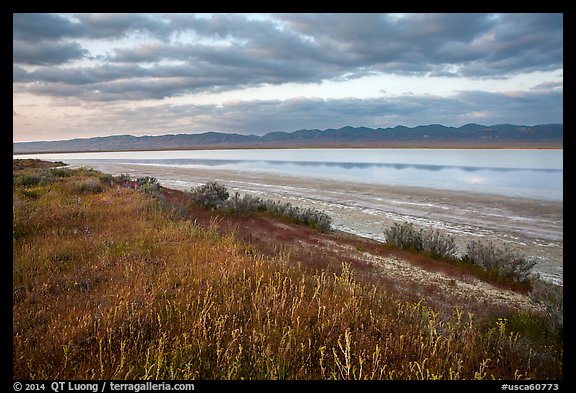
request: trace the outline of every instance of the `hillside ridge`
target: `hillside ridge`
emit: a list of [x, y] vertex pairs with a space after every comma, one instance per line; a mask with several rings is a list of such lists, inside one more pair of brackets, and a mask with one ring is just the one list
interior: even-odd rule
[[436, 124], [418, 126], [413, 128], [402, 126], [383, 128], [354, 127], [348, 126], [337, 129], [303, 129], [291, 132], [270, 132], [263, 135], [247, 135], [212, 131], [196, 134], [170, 134], [155, 136], [116, 135], [103, 137], [85, 138], [57, 141], [18, 142], [13, 144], [13, 154], [52, 152], [104, 151], [161, 150], [216, 148], [279, 148], [302, 147], [506, 147], [559, 148], [563, 147], [563, 124], [551, 124], [528, 126], [505, 124], [486, 126], [470, 123], [457, 128]]

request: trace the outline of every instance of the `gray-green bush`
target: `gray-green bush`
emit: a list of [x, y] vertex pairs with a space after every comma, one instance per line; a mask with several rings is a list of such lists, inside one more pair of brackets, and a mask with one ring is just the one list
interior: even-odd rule
[[23, 175], [16, 178], [16, 184], [23, 186], [33, 186], [49, 184], [54, 183], [55, 179], [58, 175], [49, 170], [41, 170], [34, 173], [28, 174]]
[[268, 199], [264, 199], [247, 194], [242, 196], [237, 192], [230, 198], [229, 194], [226, 187], [215, 182], [211, 182], [202, 186], [192, 189], [191, 197], [193, 202], [200, 205], [214, 209], [221, 209], [232, 214], [241, 215], [257, 212], [265, 212], [287, 218], [295, 222], [319, 229], [323, 232], [328, 232], [331, 228], [332, 220], [329, 215], [321, 211], [311, 208], [303, 208], [295, 206], [289, 203], [284, 203]]
[[101, 174], [99, 175], [99, 179], [103, 184], [112, 185], [113, 185], [116, 178], [113, 176], [109, 174]]
[[158, 196], [160, 188], [160, 185], [157, 179], [153, 177], [151, 177], [145, 176], [147, 177], [138, 178], [137, 181], [138, 189], [143, 192], [151, 195]]
[[81, 193], [89, 194], [94, 193], [99, 193], [103, 191], [103, 188], [101, 184], [99, 179], [95, 178], [87, 178], [83, 180], [82, 180], [76, 184], [76, 190]]
[[210, 208], [215, 209], [220, 208], [229, 197], [229, 194], [225, 186], [221, 185], [216, 182], [209, 182], [204, 185], [191, 189], [191, 197], [194, 203]]
[[433, 256], [444, 257], [454, 257], [457, 249], [455, 241], [453, 237], [445, 234], [437, 229], [430, 229], [422, 232], [422, 244], [423, 250], [430, 252]]
[[466, 262], [474, 264], [488, 270], [493, 270], [498, 272], [504, 276], [515, 281], [528, 281], [532, 269], [536, 263], [533, 259], [527, 258], [519, 254], [508, 246], [499, 247], [489, 241], [487, 242], [472, 241], [467, 246], [467, 252], [462, 259]]
[[225, 208], [232, 214], [241, 215], [259, 211], [266, 211], [265, 201], [258, 197], [253, 196], [249, 194], [244, 194], [241, 198], [239, 193], [235, 191], [235, 194], [227, 200]]
[[456, 245], [453, 237], [442, 233], [440, 230], [431, 228], [427, 229], [416, 229], [412, 223], [405, 222], [401, 224], [395, 223], [384, 231], [386, 238], [386, 242], [395, 246], [401, 249], [407, 249], [417, 251], [423, 251], [431, 254], [436, 257], [446, 257], [453, 258], [456, 251]]
[[[494, 272], [500, 276], [518, 282], [527, 282], [530, 278], [531, 271], [536, 263], [533, 259], [527, 258], [519, 254], [508, 246], [498, 247], [491, 242], [484, 243], [477, 241], [472, 241], [467, 246], [467, 251], [461, 260], [479, 267], [484, 270]], [[395, 223], [384, 231], [387, 243], [401, 249], [426, 252], [435, 257], [455, 258], [457, 248], [453, 237], [445, 234], [437, 229], [416, 229], [412, 223], [405, 222], [401, 224]]]
[[51, 171], [52, 176], [64, 178], [64, 177], [68, 177], [72, 175], [72, 173], [70, 169], [68, 168], [60, 168], [56, 167], [58, 168], [53, 168]]
[[42, 177], [38, 174], [29, 174], [31, 175], [26, 175], [19, 178], [17, 184], [23, 186], [32, 186], [40, 184], [42, 180]]
[[417, 251], [422, 251], [422, 241], [421, 230], [419, 231], [415, 229], [412, 223], [405, 222], [401, 224], [395, 223], [390, 227], [384, 230], [384, 233], [386, 237], [386, 242], [399, 248], [404, 249], [411, 249]]
[[301, 224], [316, 228], [324, 232], [328, 232], [331, 228], [332, 218], [327, 214], [312, 208], [304, 208], [293, 205], [289, 203], [283, 203], [279, 201], [274, 201], [269, 199], [265, 200], [258, 197], [253, 197], [248, 194], [240, 198], [237, 194], [227, 202], [227, 206], [235, 213], [244, 213], [260, 211], [269, 213], [287, 218]]

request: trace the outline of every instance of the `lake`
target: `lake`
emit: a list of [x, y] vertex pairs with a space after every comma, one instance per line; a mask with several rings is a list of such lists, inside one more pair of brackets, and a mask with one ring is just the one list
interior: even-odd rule
[[176, 167], [194, 169], [214, 169], [238, 172], [261, 173], [346, 182], [392, 186], [406, 186], [499, 195], [556, 201], [563, 201], [563, 149], [542, 150], [516, 149], [255, 149], [235, 150], [198, 150], [119, 152], [74, 153], [23, 155], [15, 155], [14, 158], [36, 158], [62, 161], [72, 165], [91, 165], [99, 163], [125, 163], [149, 166]]

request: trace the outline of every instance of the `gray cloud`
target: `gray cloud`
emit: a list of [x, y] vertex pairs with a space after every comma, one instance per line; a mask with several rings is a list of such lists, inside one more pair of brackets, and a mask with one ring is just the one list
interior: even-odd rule
[[64, 16], [56, 14], [22, 13], [24, 14], [13, 14], [13, 39], [35, 41], [42, 40], [56, 40], [64, 38], [78, 38], [99, 39], [103, 38], [118, 39], [130, 34], [149, 34], [158, 38], [167, 38], [174, 32], [168, 23], [157, 15], [128, 13], [124, 14], [117, 13], [107, 14], [69, 14]]
[[[178, 53], [178, 58], [187, 61], [181, 65], [159, 64], [152, 67], [142, 67], [139, 62], [122, 62], [108, 63], [100, 66], [80, 67], [39, 67], [29, 72], [17, 65], [13, 67], [13, 82], [18, 83], [39, 82], [25, 87], [29, 92], [46, 95], [67, 96], [71, 95], [86, 100], [116, 100], [161, 98], [188, 93], [197, 93], [209, 91], [218, 91], [265, 83], [277, 84], [295, 81], [315, 82], [331, 75], [324, 70], [305, 61], [285, 60], [267, 57], [261, 58], [242, 50], [210, 47], [205, 45], [174, 45], [169, 49], [163, 47], [146, 45], [135, 49], [138, 54], [129, 54], [139, 58], [145, 54], [161, 59], [161, 54], [152, 54], [156, 50]], [[97, 95], [85, 93], [96, 90], [101, 93]]]
[[[420, 77], [433, 76], [503, 79], [525, 72], [563, 69], [563, 15], [558, 14], [407, 14], [402, 16], [378, 14], [277, 14], [258, 19], [243, 15], [216, 14], [209, 17], [187, 14], [13, 14], [13, 92], [53, 97], [56, 103], [88, 108], [86, 116], [76, 116], [63, 127], [105, 134], [156, 134], [184, 132], [225, 131], [260, 134], [272, 131], [291, 131], [304, 128], [338, 128], [346, 125], [376, 127], [401, 125], [414, 126], [429, 123], [456, 125], [469, 123], [494, 124], [501, 123], [534, 124], [563, 122], [563, 88], [561, 82], [544, 82], [528, 90], [509, 94], [466, 91], [450, 97], [406, 95], [365, 99], [354, 98], [340, 99], [296, 98], [285, 100], [240, 101], [218, 105], [166, 105], [126, 108], [125, 102], [222, 91], [264, 85], [278, 85], [286, 83], [318, 83], [326, 80], [339, 81], [379, 73], [412, 75]], [[14, 104], [14, 122], [29, 114], [22, 104]], [[88, 52], [96, 42], [101, 51]]]
[[52, 83], [56, 85], [68, 85], [72, 88], [88, 84], [94, 84], [110, 82], [119, 79], [126, 79], [150, 76], [149, 71], [142, 67], [136, 64], [129, 64], [113, 65], [105, 64], [101, 66], [89, 67], [39, 67], [32, 71], [27, 71], [21, 67], [13, 66], [13, 78], [14, 82], [18, 83], [41, 82], [41, 85], [46, 85]]
[[563, 82], [543, 82], [530, 89], [533, 91], [539, 91], [544, 93], [558, 91], [563, 90]]
[[[507, 123], [529, 125], [563, 122], [563, 95], [561, 91], [549, 90], [536, 90], [515, 94], [489, 93], [478, 91], [468, 91], [449, 97], [405, 95], [393, 97], [362, 99], [355, 98], [339, 99], [299, 98], [284, 100], [237, 101], [220, 105], [164, 104], [144, 107], [138, 106], [130, 107], [114, 102], [94, 102], [87, 106], [82, 116], [66, 117], [64, 122], [50, 122], [44, 130], [46, 136], [26, 137], [30, 140], [53, 139], [49, 134], [59, 135], [58, 139], [121, 134], [144, 135], [157, 135], [173, 133], [197, 133], [211, 131], [236, 132], [246, 134], [263, 134], [274, 131], [290, 131], [315, 128], [319, 129], [338, 128], [345, 126], [392, 127], [397, 125], [414, 126], [436, 123], [458, 126], [470, 123], [489, 125]], [[14, 120], [23, 124], [25, 116], [14, 114]], [[16, 105], [14, 111], [25, 110], [24, 105]], [[25, 129], [20, 135], [27, 135]]]
[[118, 39], [130, 34], [148, 34], [157, 38], [167, 39], [173, 32], [172, 28], [162, 18], [157, 15], [127, 13], [123, 14], [117, 13], [111, 14], [79, 14], [75, 15], [79, 21], [83, 28], [83, 35], [88, 38], [98, 39], [103, 38]]
[[[16, 84], [25, 84], [18, 89], [31, 93], [50, 96], [69, 97], [86, 101], [142, 100], [147, 99], [158, 99], [190, 93], [196, 93], [210, 91], [215, 91], [224, 86], [229, 88], [241, 86], [243, 82], [250, 82], [246, 75], [233, 68], [212, 71], [205, 65], [199, 65], [191, 67], [181, 66], [160, 66], [153, 68], [145, 68], [135, 64], [114, 64], [93, 68], [56, 68], [44, 67], [29, 72], [18, 66], [13, 67], [13, 78]], [[274, 78], [268, 78], [264, 76], [262, 80], [272, 82]], [[29, 82], [42, 81], [38, 83]]]
[[69, 61], [83, 58], [89, 52], [77, 43], [73, 42], [50, 41], [30, 42], [15, 41], [13, 47], [13, 62], [17, 64], [36, 65], [58, 65]]
[[83, 35], [82, 30], [82, 25], [74, 23], [62, 16], [50, 14], [26, 13], [22, 14], [15, 13], [13, 16], [13, 39], [36, 42], [42, 40], [58, 40], [65, 37], [79, 37]]
[[85, 129], [89, 130], [92, 122], [96, 123], [108, 133], [130, 133], [136, 135], [147, 135], [173, 133], [192, 133], [212, 131], [237, 132], [247, 134], [262, 134], [274, 131], [290, 131], [316, 128], [320, 129], [337, 128], [349, 125], [378, 128], [400, 125], [413, 126], [436, 123], [459, 126], [469, 123], [489, 125], [505, 123], [528, 125], [563, 122], [562, 92], [532, 92], [513, 95], [475, 91], [469, 91], [450, 97], [404, 95], [396, 97], [363, 99], [352, 98], [342, 99], [297, 98], [286, 100], [239, 101], [220, 105], [160, 105], [143, 108], [126, 108], [108, 103], [97, 119], [87, 119]]
[[[402, 17], [378, 14], [294, 14], [272, 15], [268, 20], [251, 20], [243, 15], [214, 15], [208, 18], [185, 14], [167, 15], [127, 14], [79, 14], [66, 17], [49, 14], [23, 14], [14, 16], [14, 64], [53, 66], [88, 56], [88, 52], [74, 39], [81, 38], [100, 39], [110, 44], [109, 56], [102, 62], [82, 68], [48, 68], [15, 74], [14, 82], [39, 82], [35, 93], [50, 94], [62, 90], [88, 100], [97, 97], [86, 93], [86, 84], [93, 83], [90, 89], [106, 93], [98, 96], [110, 99], [144, 99], [188, 93], [292, 82], [306, 83], [355, 78], [377, 72], [420, 75], [505, 78], [521, 72], [557, 69], [563, 67], [563, 16], [559, 14], [407, 14]], [[135, 34], [147, 41], [132, 47], [115, 47], [116, 40]], [[124, 79], [165, 78], [165, 83], [154, 81], [128, 82]], [[121, 87], [135, 88], [142, 87], [141, 92], [131, 91], [121, 94]], [[134, 73], [126, 75], [127, 69]]]
[[13, 14], [13, 63], [31, 65], [57, 65], [83, 58], [89, 52], [77, 42], [66, 40], [70, 38], [77, 38], [82, 36], [82, 26], [58, 15], [48, 14], [28, 13], [24, 14]]

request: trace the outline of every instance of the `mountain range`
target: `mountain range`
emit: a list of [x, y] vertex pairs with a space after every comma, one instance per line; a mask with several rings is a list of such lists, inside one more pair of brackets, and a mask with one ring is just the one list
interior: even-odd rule
[[290, 132], [271, 132], [261, 136], [255, 135], [244, 135], [236, 133], [208, 132], [197, 134], [177, 134], [154, 136], [139, 136], [125, 135], [54, 141], [21, 142], [13, 144], [13, 153], [69, 152], [92, 151], [168, 150], [185, 149], [230, 148], [274, 148], [307, 147], [451, 147], [476, 148], [488, 147], [563, 148], [563, 124], [551, 124], [531, 126], [504, 124], [488, 126], [470, 123], [457, 128], [436, 124], [413, 127], [398, 126], [391, 128], [344, 127], [337, 129], [306, 129]]

